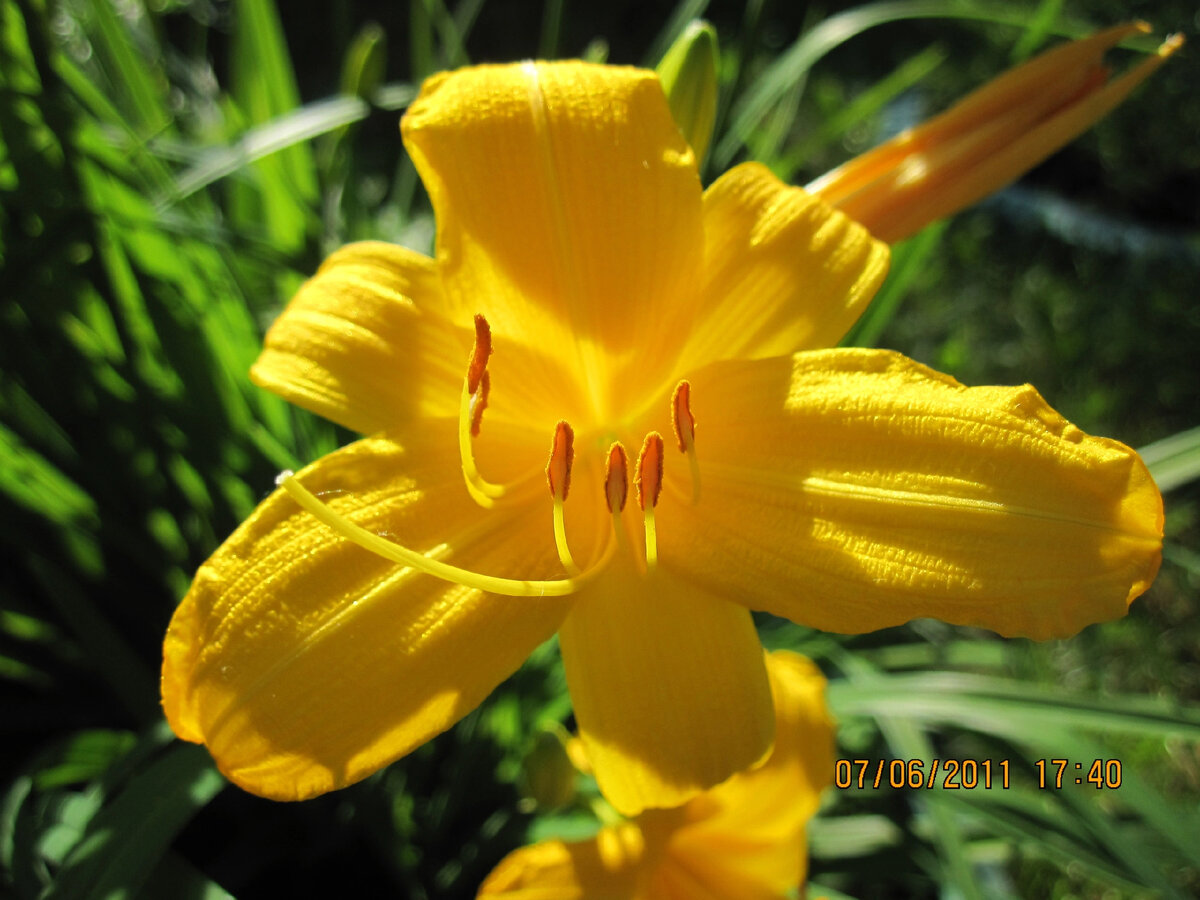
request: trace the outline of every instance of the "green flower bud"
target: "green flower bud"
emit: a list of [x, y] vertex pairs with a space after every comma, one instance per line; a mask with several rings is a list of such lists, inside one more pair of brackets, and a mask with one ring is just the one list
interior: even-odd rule
[[386, 62], [386, 36], [383, 30], [377, 23], [369, 22], [358, 32], [347, 53], [343, 66], [341, 85], [342, 92], [368, 100], [382, 83]]
[[539, 807], [549, 809], [565, 806], [573, 799], [575, 792], [576, 770], [567, 754], [564, 741], [565, 733], [549, 729], [537, 733], [533, 746], [522, 762], [522, 780], [525, 793], [536, 801]]
[[703, 161], [711, 139], [716, 116], [718, 43], [716, 32], [711, 24], [699, 19], [690, 22], [663, 57], [656, 70], [677, 125], [695, 152], [698, 164]]

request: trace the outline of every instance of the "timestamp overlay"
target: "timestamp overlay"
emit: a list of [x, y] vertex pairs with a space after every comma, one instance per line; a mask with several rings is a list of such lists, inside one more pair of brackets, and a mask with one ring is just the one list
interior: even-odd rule
[[1039, 790], [1060, 790], [1072, 784], [1100, 789], [1116, 789], [1121, 786], [1123, 765], [1120, 759], [1073, 760], [1062, 758], [1039, 759], [1030, 764], [1026, 761], [1013, 762], [1008, 759], [934, 758], [927, 759], [896, 759], [840, 758], [835, 761], [835, 786], [839, 789], [877, 790], [882, 789], [927, 789], [940, 788], [945, 790], [1008, 789], [1013, 775], [1023, 782], [1028, 775]]

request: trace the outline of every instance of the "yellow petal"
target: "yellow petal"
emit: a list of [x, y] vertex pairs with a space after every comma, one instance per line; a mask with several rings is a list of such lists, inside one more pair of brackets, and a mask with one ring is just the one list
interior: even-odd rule
[[770, 747], [774, 729], [769, 686], [757, 635], [747, 610], [680, 584], [676, 579], [615, 571], [581, 594], [560, 631], [560, 646], [580, 734], [601, 791], [616, 809], [629, 816], [649, 807], [674, 806], [760, 760]]
[[[569, 599], [537, 597], [496, 597], [394, 565], [333, 534], [277, 489], [198, 572], [194, 584], [176, 612], [165, 640], [161, 693], [168, 721], [182, 739], [206, 743], [222, 772], [245, 789], [275, 799], [302, 799], [355, 782], [443, 731], [476, 706], [539, 643], [550, 638], [567, 612]], [[441, 560], [491, 574], [528, 578], [557, 577], [560, 572], [544, 505], [484, 513], [470, 500], [460, 480], [453, 421], [434, 420], [403, 449], [385, 436], [360, 441], [325, 457], [295, 477], [330, 506], [365, 528]]]
[[776, 716], [776, 747], [762, 766], [739, 774], [691, 801], [682, 811], [650, 811], [638, 820], [647, 834], [654, 837], [664, 830], [655, 818], [670, 821], [670, 833], [663, 840], [666, 850], [660, 869], [681, 868], [719, 897], [781, 897], [804, 881], [806, 866], [806, 823], [817, 811], [821, 791], [833, 782], [834, 729], [825, 702], [825, 680], [812, 661], [790, 652], [776, 652], [766, 657]]
[[648, 867], [646, 848], [639, 829], [633, 824], [625, 823], [619, 826], [602, 829], [593, 840], [568, 843], [556, 840], [543, 842], [516, 850], [503, 859], [482, 884], [477, 897], [508, 900], [633, 900], [642, 896], [638, 888], [639, 879], [645, 877]]
[[886, 275], [889, 257], [887, 246], [873, 239], [864, 228], [805, 191], [784, 184], [758, 163], [747, 163], [731, 169], [704, 193], [705, 279], [680, 366], [684, 372], [715, 359], [770, 356], [835, 345], [866, 307]]
[[454, 328], [441, 314], [441, 284], [432, 260], [404, 248], [380, 242], [364, 242], [345, 246], [328, 258], [314, 277], [304, 284], [267, 333], [262, 352], [251, 371], [252, 380], [286, 399], [360, 433], [372, 433], [426, 416], [455, 416], [473, 333], [469, 328]]
[[1152, 581], [1161, 557], [1162, 502], [1158, 491], [1137, 453], [1114, 441], [1088, 436], [1056, 414], [1031, 387], [966, 387], [899, 355], [885, 351], [846, 350], [803, 353], [791, 358], [715, 364], [696, 374], [690, 389], [704, 432], [696, 438], [703, 483], [701, 503], [663, 502], [658, 509], [659, 563], [708, 590], [824, 630], [856, 634], [925, 616], [1041, 639], [1071, 635], [1090, 623], [1119, 618]]
[[607, 390], [604, 351], [639, 353], [629, 366], [656, 361], [664, 350], [663, 317], [693, 292], [703, 253], [700, 186], [692, 153], [674, 123], [657, 79], [650, 71], [576, 63], [529, 63], [506, 66], [482, 66], [439, 75], [428, 80], [402, 122], [403, 137], [430, 195], [438, 222], [437, 253], [449, 304], [459, 319], [482, 311], [499, 335], [513, 334], [581, 360], [581, 379], [594, 391]]
[[1102, 60], [1105, 52], [1130, 35], [1150, 30], [1145, 23], [1136, 22], [1110, 28], [1084, 39], [1059, 46], [1014, 69], [967, 96], [948, 111], [909, 130], [812, 182], [807, 188], [849, 214], [883, 240], [893, 243], [1005, 186], [1070, 141], [1116, 107], [1184, 42], [1178, 34], [1164, 42], [1156, 53], [1110, 83]]

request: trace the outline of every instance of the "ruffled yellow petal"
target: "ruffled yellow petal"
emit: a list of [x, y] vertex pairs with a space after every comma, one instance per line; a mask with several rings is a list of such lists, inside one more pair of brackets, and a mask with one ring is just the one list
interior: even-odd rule
[[547, 841], [519, 849], [505, 857], [483, 883], [477, 896], [494, 900], [621, 900], [650, 900], [639, 888], [639, 882], [648, 872], [647, 849], [639, 829], [632, 823], [601, 830], [594, 839], [580, 842]]
[[1105, 52], [1127, 37], [1150, 30], [1146, 23], [1136, 22], [1115, 27], [1053, 49], [1008, 72], [963, 99], [950, 110], [907, 131], [812, 182], [807, 188], [846, 212], [886, 242], [895, 242], [916, 233], [921, 227], [965, 207], [1008, 184], [1112, 111], [1184, 42], [1178, 34], [1164, 42], [1157, 52], [1111, 83], [1102, 60]]
[[675, 806], [762, 758], [770, 747], [774, 730], [770, 691], [757, 634], [747, 610], [683, 585], [672, 577], [616, 571], [582, 593], [560, 631], [560, 646], [579, 730], [599, 786], [608, 800], [621, 812], [631, 816], [648, 807]]
[[431, 77], [401, 123], [405, 142], [430, 195], [438, 222], [437, 253], [449, 305], [457, 320], [482, 311], [496, 332], [552, 349], [578, 366], [577, 386], [602, 411], [623, 398], [618, 370], [651, 365], [664, 355], [664, 317], [685, 314], [678, 304], [694, 294], [703, 251], [700, 186], [693, 155], [674, 124], [658, 81], [650, 71], [575, 63], [532, 63], [477, 67]]
[[[494, 596], [446, 582], [388, 562], [332, 533], [277, 489], [203, 566], [172, 620], [164, 645], [162, 692], [167, 719], [179, 737], [206, 744], [226, 777], [248, 790], [275, 799], [301, 799], [355, 782], [440, 733], [472, 709], [560, 625], [570, 603], [564, 598]], [[331, 507], [364, 528], [440, 560], [490, 574], [529, 578], [561, 576], [543, 504], [483, 514], [463, 489], [455, 446], [455, 421], [430, 420], [428, 429], [403, 448], [385, 436], [360, 441], [321, 459], [295, 477]]]
[[704, 193], [705, 264], [703, 289], [694, 308], [695, 319], [682, 353], [682, 372], [721, 358], [772, 356], [836, 344], [866, 307], [887, 273], [889, 249], [856, 223], [805, 191], [783, 184], [761, 164], [747, 163], [728, 171]]
[[925, 616], [1041, 639], [1071, 635], [1087, 625], [1119, 617], [1150, 584], [1161, 560], [1162, 498], [1137, 453], [1114, 441], [1088, 436], [1059, 416], [1029, 386], [968, 388], [897, 354], [882, 351], [834, 350], [798, 354], [791, 358], [714, 364], [692, 378], [692, 396], [703, 399], [703, 436], [696, 438], [705, 491], [699, 505], [664, 502], [658, 508], [659, 564], [708, 590], [824, 630], [856, 634]]
[[[777, 652], [766, 657], [776, 716], [776, 747], [762, 766], [739, 774], [691, 801], [671, 823], [662, 867], [682, 867], [718, 897], [779, 898], [803, 882], [806, 869], [806, 824], [817, 811], [821, 791], [832, 783], [835, 742], [833, 724], [825, 704], [825, 679], [811, 661], [794, 653]], [[648, 835], [656, 835], [662, 830], [654, 817], [670, 820], [670, 812], [650, 811], [639, 822]]]
[[296, 404], [363, 434], [373, 433], [426, 416], [455, 416], [473, 332], [470, 327], [456, 328], [439, 312], [443, 304], [440, 279], [432, 260], [402, 247], [379, 242], [364, 242], [345, 246], [328, 258], [314, 277], [304, 284], [267, 333], [262, 352], [251, 371], [253, 381]]

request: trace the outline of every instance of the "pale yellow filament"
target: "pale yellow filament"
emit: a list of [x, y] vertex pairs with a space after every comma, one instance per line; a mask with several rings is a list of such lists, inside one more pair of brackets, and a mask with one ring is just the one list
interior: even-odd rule
[[658, 501], [663, 479], [663, 439], [657, 432], [650, 432], [645, 439], [637, 461], [635, 484], [637, 488], [638, 500], [644, 514], [645, 546], [647, 572], [653, 572], [657, 562], [656, 530], [654, 514], [654, 507]]
[[578, 575], [580, 570], [574, 561], [568, 546], [565, 532], [564, 509], [564, 504], [561, 499], [555, 498], [553, 504], [553, 526], [555, 543], [561, 563], [569, 575], [574, 576]]
[[686, 453], [689, 462], [692, 484], [692, 501], [693, 505], [698, 504], [700, 499], [701, 482], [700, 481], [700, 472], [697, 455], [695, 450], [694, 443], [690, 442]]
[[656, 569], [657, 559], [656, 528], [654, 510], [653, 506], [647, 505], [644, 511], [645, 549], [647, 571], [652, 572]]

